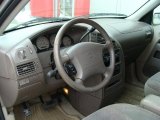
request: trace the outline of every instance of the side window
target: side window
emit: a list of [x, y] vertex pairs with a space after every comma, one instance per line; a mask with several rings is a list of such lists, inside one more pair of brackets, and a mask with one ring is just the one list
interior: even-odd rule
[[154, 8], [153, 17], [153, 24], [156, 25], [160, 25], [160, 4], [155, 10]]

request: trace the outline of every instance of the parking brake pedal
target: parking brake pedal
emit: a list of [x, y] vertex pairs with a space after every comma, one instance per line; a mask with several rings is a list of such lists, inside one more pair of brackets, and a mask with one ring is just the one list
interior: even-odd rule
[[23, 112], [26, 117], [30, 116], [32, 113], [30, 109], [29, 104], [25, 103], [22, 104], [23, 108]]

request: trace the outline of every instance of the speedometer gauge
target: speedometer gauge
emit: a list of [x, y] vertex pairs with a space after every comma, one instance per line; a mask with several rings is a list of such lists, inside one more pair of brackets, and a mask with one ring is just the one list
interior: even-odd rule
[[36, 43], [36, 45], [40, 51], [41, 50], [48, 49], [49, 47], [49, 40], [44, 36], [40, 36], [42, 37], [37, 38]]

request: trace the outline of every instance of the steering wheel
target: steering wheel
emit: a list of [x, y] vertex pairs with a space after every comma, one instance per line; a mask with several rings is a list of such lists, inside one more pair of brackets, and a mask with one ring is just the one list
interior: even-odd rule
[[[69, 86], [78, 91], [83, 92], [91, 92], [96, 91], [102, 88], [107, 85], [111, 79], [114, 69], [115, 63], [115, 59], [114, 48], [112, 42], [110, 38], [106, 32], [100, 25], [93, 21], [89, 19], [83, 18], [77, 18], [71, 20], [63, 25], [58, 32], [55, 39], [54, 46], [54, 56], [55, 64], [59, 73], [62, 78]], [[84, 42], [78, 43], [70, 47], [60, 51], [60, 47], [61, 41], [64, 35], [73, 25], [74, 25], [79, 23], [84, 23], [89, 25], [97, 29], [106, 41], [106, 43], [104, 44], [97, 43], [91, 42]], [[103, 75], [103, 80], [98, 84], [94, 86], [89, 87], [84, 85], [84, 81], [88, 79], [86, 78], [99, 74]], [[103, 56], [103, 50], [107, 50], [110, 56], [110, 63], [108, 67], [105, 66]], [[74, 72], [73, 78], [68, 75], [64, 67], [64, 64], [68, 62], [69, 62], [71, 63], [70, 68], [75, 71]]]

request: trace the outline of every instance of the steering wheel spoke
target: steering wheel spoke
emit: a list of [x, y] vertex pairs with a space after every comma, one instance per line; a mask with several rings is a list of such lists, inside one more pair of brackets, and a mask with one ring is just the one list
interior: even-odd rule
[[61, 56], [62, 63], [66, 63], [66, 62], [70, 61], [70, 57], [66, 54], [65, 54]]
[[76, 78], [75, 81], [76, 83], [82, 86], [84, 86], [84, 81], [80, 79]]

